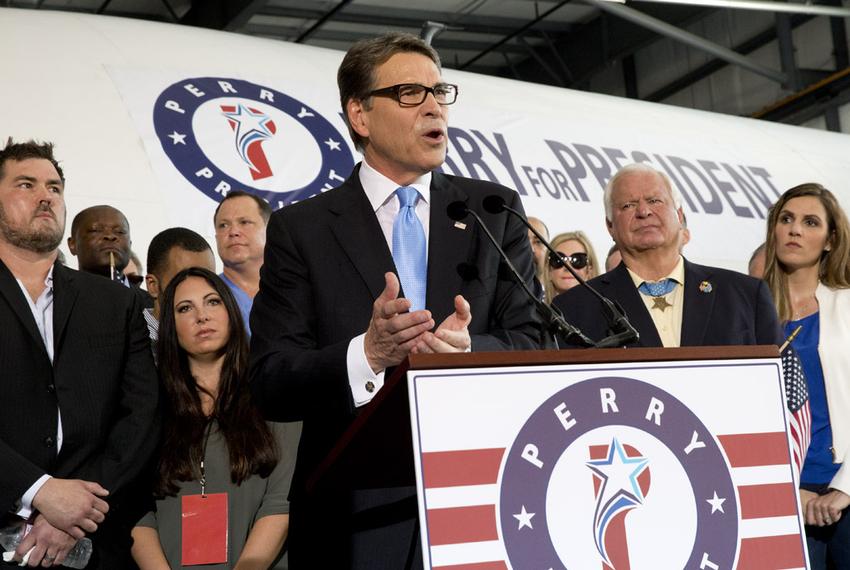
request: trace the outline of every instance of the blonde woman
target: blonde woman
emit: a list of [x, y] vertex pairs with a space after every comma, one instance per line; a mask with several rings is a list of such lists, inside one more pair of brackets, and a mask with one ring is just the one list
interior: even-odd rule
[[812, 419], [812, 436], [801, 474], [801, 501], [805, 517], [809, 555], [813, 570], [832, 568], [850, 568], [850, 452], [850, 304], [850, 228], [847, 217], [832, 193], [818, 184], [803, 184], [786, 191], [772, 208], [768, 221], [765, 276], [787, 335], [801, 327], [792, 344], [800, 356], [807, 379]]
[[548, 271], [545, 285], [546, 293], [546, 301], [550, 303], [554, 297], [568, 290], [579, 283], [561, 262], [563, 260], [569, 263], [576, 273], [586, 281], [599, 275], [597, 257], [588, 237], [581, 231], [560, 233], [552, 240], [551, 245], [561, 256], [560, 260], [556, 259], [550, 254], [548, 261]]

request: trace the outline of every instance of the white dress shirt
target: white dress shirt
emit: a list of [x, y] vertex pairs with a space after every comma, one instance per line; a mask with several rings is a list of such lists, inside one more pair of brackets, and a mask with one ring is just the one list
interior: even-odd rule
[[[45, 288], [34, 302], [22, 281], [15, 278], [27, 301], [52, 364], [54, 355], [53, 322], [53, 268], [52, 265], [44, 281]], [[50, 475], [44, 474], [24, 494], [20, 500], [20, 508], [14, 513], [23, 518], [28, 519], [32, 513], [32, 501], [45, 482], [50, 479]], [[61, 419], [61, 412], [57, 409], [58, 420], [57, 427], [57, 455], [62, 447], [63, 435]]]
[[[669, 313], [666, 309], [659, 309], [654, 306], [654, 297], [647, 295], [639, 294], [656, 328], [663, 347], [680, 347], [683, 315], [685, 275], [684, 258], [680, 255], [677, 264], [666, 278], [672, 279], [676, 284], [672, 291], [663, 297], [671, 305]], [[627, 268], [630, 276], [637, 289], [646, 281], [633, 271]]]
[[[400, 186], [368, 165], [364, 159], [359, 172], [359, 179], [378, 221], [390, 251], [392, 251], [393, 226], [400, 207], [396, 191]], [[366, 358], [364, 342], [365, 332], [350, 340], [347, 352], [347, 363], [348, 377], [355, 406], [360, 407], [369, 402], [384, 384], [384, 370], [374, 374]], [[415, 188], [419, 193], [420, 197], [415, 206], [416, 214], [422, 224], [426, 241], [426, 257], [429, 234], [431, 172], [427, 172], [407, 186]]]

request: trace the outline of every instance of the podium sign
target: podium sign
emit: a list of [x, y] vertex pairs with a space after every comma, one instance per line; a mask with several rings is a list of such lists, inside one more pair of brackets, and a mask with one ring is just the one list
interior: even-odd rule
[[566, 569], [589, 570], [773, 569], [809, 568], [788, 430], [779, 358], [733, 359], [422, 370], [408, 371], [408, 387], [425, 568], [448, 570]]

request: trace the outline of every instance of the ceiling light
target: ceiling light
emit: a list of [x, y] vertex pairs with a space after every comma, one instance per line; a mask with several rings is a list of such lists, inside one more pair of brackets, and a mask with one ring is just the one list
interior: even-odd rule
[[705, 6], [734, 9], [766, 11], [784, 13], [798, 13], [824, 16], [845, 17], [850, 17], [850, 9], [838, 6], [833, 6], [784, 2], [776, 2], [764, 0], [631, 0], [634, 1], [673, 4]]

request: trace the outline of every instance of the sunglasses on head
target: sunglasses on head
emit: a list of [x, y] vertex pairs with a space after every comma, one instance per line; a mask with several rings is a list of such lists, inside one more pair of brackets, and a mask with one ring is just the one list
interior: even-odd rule
[[588, 264], [588, 254], [580, 252], [569, 255], [560, 253], [556, 256], [551, 252], [549, 256], [549, 267], [552, 269], [558, 269], [564, 267], [566, 262], [575, 269], [584, 269]]

